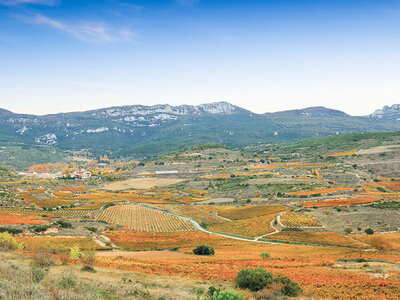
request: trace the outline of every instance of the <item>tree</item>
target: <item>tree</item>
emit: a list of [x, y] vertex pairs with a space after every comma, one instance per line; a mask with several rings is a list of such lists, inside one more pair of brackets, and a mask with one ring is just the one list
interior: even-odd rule
[[247, 269], [243, 269], [238, 273], [236, 281], [239, 288], [248, 289], [255, 292], [268, 287], [273, 283], [273, 278], [272, 273], [268, 272], [261, 268], [254, 269], [248, 268]]
[[196, 255], [204, 255], [211, 256], [215, 254], [213, 247], [212, 247], [208, 245], [200, 245], [193, 249], [193, 253]]
[[365, 233], [369, 235], [372, 235], [374, 232], [374, 230], [370, 228], [366, 228], [368, 229], [365, 229]]

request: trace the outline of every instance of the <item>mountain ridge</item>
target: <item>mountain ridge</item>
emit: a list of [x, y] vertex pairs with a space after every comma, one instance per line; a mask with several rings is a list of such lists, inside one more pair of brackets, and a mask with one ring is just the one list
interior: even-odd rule
[[91, 152], [106, 153], [117, 156], [126, 156], [145, 157], [182, 147], [203, 143], [220, 143], [235, 147], [242, 147], [252, 143], [265, 142], [274, 143], [295, 141], [304, 138], [358, 132], [393, 131], [400, 130], [400, 106], [385, 107], [367, 116], [351, 116], [341, 111], [320, 106], [270, 113], [258, 114], [223, 101], [196, 105], [184, 105], [174, 106], [166, 104], [116, 106], [86, 111], [52, 114], [40, 116], [14, 113], [0, 108], [0, 142], [12, 141], [24, 143], [28, 145], [45, 145], [67, 150], [89, 149]]

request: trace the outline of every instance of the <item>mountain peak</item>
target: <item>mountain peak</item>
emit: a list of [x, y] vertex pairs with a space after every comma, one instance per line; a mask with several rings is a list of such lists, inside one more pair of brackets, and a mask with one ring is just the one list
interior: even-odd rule
[[219, 101], [221, 102], [216, 102], [198, 105], [196, 107], [206, 113], [215, 114], [230, 114], [234, 112], [239, 108], [229, 103], [224, 101]]
[[381, 119], [384, 118], [389, 119], [393, 119], [400, 120], [400, 104], [394, 104], [390, 106], [385, 106], [381, 109], [376, 110], [375, 112], [368, 116]]

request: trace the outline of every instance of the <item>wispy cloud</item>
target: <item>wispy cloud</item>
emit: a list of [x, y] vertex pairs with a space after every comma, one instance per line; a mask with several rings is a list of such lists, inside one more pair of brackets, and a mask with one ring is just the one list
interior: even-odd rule
[[112, 43], [117, 42], [132, 41], [134, 35], [129, 29], [125, 28], [114, 28], [103, 22], [83, 22], [76, 24], [67, 24], [63, 22], [48, 17], [41, 14], [37, 14], [32, 18], [27, 19], [27, 21], [35, 24], [46, 25], [61, 31], [83, 41], [93, 43]]
[[12, 6], [26, 4], [36, 4], [41, 5], [52, 6], [56, 5], [58, 1], [54, 0], [0, 0], [0, 5], [7, 6]]

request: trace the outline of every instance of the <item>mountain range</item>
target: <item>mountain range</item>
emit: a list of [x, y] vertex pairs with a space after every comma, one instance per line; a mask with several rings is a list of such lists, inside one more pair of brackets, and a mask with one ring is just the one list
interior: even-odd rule
[[320, 107], [315, 107], [271, 113], [257, 114], [226, 102], [216, 102], [196, 106], [188, 105], [175, 106], [165, 105], [146, 106], [142, 105], [120, 106], [80, 112], [63, 113], [40, 116], [14, 113], [0, 108], [0, 142], [4, 144], [21, 143], [29, 146], [45, 145], [65, 150], [76, 150], [87, 149], [95, 154], [107, 153], [115, 157], [128, 156], [143, 158], [169, 151], [182, 147], [205, 143], [220, 143], [234, 147], [240, 147], [260, 142], [265, 143], [274, 143], [295, 141], [303, 138], [334, 135], [355, 132], [400, 131], [400, 105], [386, 106], [367, 116], [351, 116], [341, 111]]

